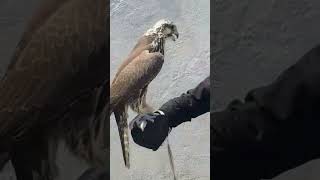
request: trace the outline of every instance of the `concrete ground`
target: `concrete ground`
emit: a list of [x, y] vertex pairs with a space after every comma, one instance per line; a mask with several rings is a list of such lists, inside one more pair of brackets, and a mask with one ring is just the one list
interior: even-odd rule
[[[148, 98], [150, 103], [155, 107], [158, 107], [167, 100], [171, 98], [179, 95], [189, 89], [194, 87], [209, 74], [209, 0], [203, 0], [199, 1], [193, 0], [171, 0], [159, 1], [154, 0], [150, 1], [111, 1], [111, 77], [113, 77], [116, 69], [129, 52], [139, 36], [158, 20], [161, 18], [168, 18], [176, 22], [180, 32], [180, 37], [176, 43], [168, 42], [166, 52], [166, 61], [160, 74], [150, 86]], [[171, 133], [170, 138], [177, 168], [179, 179], [198, 179], [200, 180], [209, 179], [209, 113], [196, 119], [191, 123], [187, 123], [177, 128]], [[119, 141], [114, 119], [111, 119], [111, 173], [111, 179], [168, 179], [171, 174], [166, 150], [163, 146], [158, 152], [153, 152], [137, 146], [131, 140], [131, 160], [132, 168], [128, 170], [124, 168]], [[18, 0], [0, 0], [0, 73], [3, 74], [9, 61], [14, 49], [20, 38], [25, 26], [26, 21], [30, 16], [37, 4], [41, 0], [31, 0], [22, 2]], [[58, 180], [75, 179], [84, 171], [87, 166], [81, 161], [72, 156], [65, 147], [61, 144], [58, 155], [58, 162], [61, 174]], [[15, 180], [14, 170], [9, 162], [0, 176], [0, 180]]]
[[[242, 98], [249, 89], [270, 83], [283, 70], [294, 63], [304, 53], [312, 47], [320, 42], [320, 26], [318, 22], [320, 18], [320, 2], [316, 0], [292, 0], [262, 1], [246, 0], [242, 1], [222, 0], [216, 0], [212, 28], [214, 40], [212, 48], [214, 52], [212, 62], [213, 66], [212, 71], [215, 77], [213, 104], [218, 109], [224, 108], [233, 98]], [[193, 87], [209, 73], [209, 56], [208, 33], [209, 11], [208, 0], [194, 1], [190, 0], [138, 1], [119, 1], [113, 0], [111, 6], [111, 24], [113, 24], [111, 40], [111, 77], [113, 77], [117, 67], [126, 56], [140, 35], [157, 20], [164, 17], [170, 18], [177, 23], [181, 36], [176, 43], [168, 43], [165, 63], [162, 71], [151, 85], [148, 97], [151, 104], [158, 107], [167, 100], [180, 94], [189, 88]], [[209, 131], [208, 122], [209, 115], [207, 114], [174, 130], [170, 138], [180, 179], [209, 179], [208, 159], [209, 155], [208, 136]], [[117, 131], [115, 129], [115, 121], [111, 119], [111, 147], [112, 179], [165, 179], [170, 175], [170, 171], [165, 148], [161, 148], [157, 153], [138, 147], [131, 140], [132, 168], [128, 170], [124, 168]], [[0, 0], [0, 74], [3, 74], [8, 63], [10, 56], [22, 33], [26, 20], [39, 0], [20, 1], [16, 0]], [[61, 146], [59, 154], [59, 162], [62, 176], [58, 179], [75, 179], [84, 169], [86, 165], [73, 157]], [[319, 176], [320, 161], [316, 160], [278, 176], [275, 180], [316, 180]], [[9, 163], [0, 175], [0, 179], [11, 180], [15, 179], [12, 167]]]
[[[113, 79], [115, 73], [120, 64], [129, 53], [139, 38], [146, 30], [150, 28], [159, 20], [163, 18], [169, 19], [175, 22], [180, 34], [179, 38], [176, 42], [168, 41], [166, 42], [165, 62], [160, 73], [150, 85], [147, 97], [150, 104], [157, 108], [171, 98], [178, 96], [190, 89], [195, 87], [199, 82], [209, 75], [210, 58], [209, 43], [210, 32], [209, 15], [209, 0], [122, 0], [111, 0], [111, 79]], [[170, 140], [179, 180], [206, 180], [210, 179], [210, 162], [209, 158], [210, 152], [209, 145], [210, 141], [209, 118], [209, 113], [197, 118], [174, 129], [170, 135]], [[162, 180], [172, 179], [166, 146], [161, 147], [157, 152], [140, 147], [130, 140], [131, 156], [131, 167], [128, 171], [124, 166], [116, 124], [113, 117], [111, 120], [111, 179], [152, 180]], [[130, 121], [135, 115], [131, 112], [129, 119]]]

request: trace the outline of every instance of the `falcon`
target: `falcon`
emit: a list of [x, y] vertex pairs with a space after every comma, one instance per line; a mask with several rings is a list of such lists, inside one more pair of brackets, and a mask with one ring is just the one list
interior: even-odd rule
[[108, 140], [109, 126], [106, 122], [109, 91], [108, 54], [109, 49], [107, 27], [108, 20], [106, 12], [108, 5], [106, 0], [44, 0], [30, 21], [13, 55], [5, 74], [0, 81], [0, 146], [1, 166], [11, 159], [18, 180], [53, 180], [58, 174], [55, 162], [58, 142], [62, 139], [73, 154], [83, 159], [93, 166], [104, 166], [110, 162], [106, 159], [109, 155]]
[[110, 110], [109, 115], [114, 114], [118, 128], [125, 165], [128, 169], [130, 167], [129, 158], [129, 145], [127, 116], [128, 106], [135, 112], [139, 114], [147, 113], [153, 111], [153, 109], [146, 101], [146, 96], [149, 83], [155, 78], [160, 71], [164, 61], [164, 54], [165, 42], [168, 38], [174, 40], [179, 37], [179, 34], [176, 25], [171, 21], [164, 19], [160, 20], [140, 38], [135, 46], [126, 59], [119, 68], [112, 82], [110, 89]]

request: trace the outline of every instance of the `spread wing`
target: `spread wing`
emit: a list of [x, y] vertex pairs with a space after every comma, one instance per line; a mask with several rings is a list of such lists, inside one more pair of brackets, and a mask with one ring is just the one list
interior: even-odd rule
[[107, 65], [107, 59], [103, 58], [91, 58], [100, 56], [96, 53], [101, 53], [101, 49], [106, 47], [106, 19], [105, 10], [107, 6], [106, 0], [96, 0], [92, 1], [82, 0], [68, 0], [58, 7], [51, 14], [46, 16], [46, 19], [41, 21], [40, 25], [30, 28], [32, 35], [27, 31], [22, 39], [7, 71], [0, 83], [0, 137], [13, 137], [18, 140], [26, 130], [36, 125], [43, 124], [58, 117], [62, 113], [68, 110], [68, 106], [74, 102], [86, 92], [91, 91], [105, 83], [108, 76], [106, 69]]
[[126, 66], [122, 70], [114, 80], [111, 86], [110, 95], [110, 107], [111, 111], [110, 114], [114, 112], [118, 128], [121, 144], [124, 161], [126, 166], [129, 167], [129, 147], [128, 124], [126, 114], [126, 106], [132, 101], [140, 96], [140, 91], [146, 87], [156, 76], [160, 72], [162, 65], [164, 61], [162, 53], [150, 53], [147, 49], [134, 59]]

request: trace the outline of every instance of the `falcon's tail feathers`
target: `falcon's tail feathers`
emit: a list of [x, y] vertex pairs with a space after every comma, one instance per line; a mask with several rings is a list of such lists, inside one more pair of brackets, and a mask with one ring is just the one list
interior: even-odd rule
[[114, 111], [114, 113], [118, 128], [120, 138], [122, 150], [124, 160], [126, 168], [130, 168], [129, 155], [129, 140], [128, 131], [127, 114], [127, 108], [125, 108], [121, 110]]

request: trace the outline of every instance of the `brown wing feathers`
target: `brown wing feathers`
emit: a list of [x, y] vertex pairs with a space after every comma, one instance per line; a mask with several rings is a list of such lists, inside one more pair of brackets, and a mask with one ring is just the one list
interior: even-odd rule
[[[27, 29], [18, 45], [5, 75], [0, 82], [0, 139], [7, 137], [19, 139], [19, 148], [13, 150], [16, 158], [13, 163], [15, 168], [20, 167], [15, 171], [20, 179], [26, 179], [34, 174], [39, 174], [40, 179], [46, 180], [53, 179], [49, 172], [42, 172], [39, 168], [54, 165], [53, 159], [47, 154], [49, 141], [56, 136], [52, 132], [59, 133], [59, 137], [65, 138], [72, 137], [68, 144], [72, 151], [94, 164], [95, 160], [85, 154], [92, 154], [94, 144], [89, 136], [98, 136], [97, 128], [88, 129], [88, 127], [96, 127], [103, 123], [101, 119], [105, 120], [107, 99], [103, 102], [100, 98], [107, 98], [100, 94], [104, 84], [106, 89], [108, 80], [106, 52], [107, 48], [106, 16], [107, 0], [46, 0], [31, 20]], [[58, 127], [71, 127], [72, 121], [81, 127], [72, 129], [73, 135], [67, 134], [62, 130], [57, 132]], [[92, 111], [89, 107], [85, 116], [76, 120], [78, 110], [88, 106], [93, 107]], [[32, 158], [28, 162], [22, 159], [36, 155], [42, 154], [41, 159]], [[71, 143], [84, 143], [82, 151]], [[32, 145], [39, 145], [39, 149], [33, 149]]]
[[127, 59], [122, 63], [111, 85], [110, 94], [110, 111], [109, 116], [114, 111], [115, 118], [117, 123], [122, 150], [123, 156], [125, 163], [126, 167], [130, 168], [129, 155], [129, 144], [128, 131], [127, 114], [127, 110], [129, 106], [136, 112], [141, 113], [152, 110], [152, 108], [147, 104], [145, 99], [148, 85], [156, 76], [159, 72], [162, 66], [163, 62], [163, 55], [160, 53], [149, 53], [152, 47], [151, 45], [153, 38], [148, 36], [144, 36], [140, 38], [137, 44], [131, 52]]

